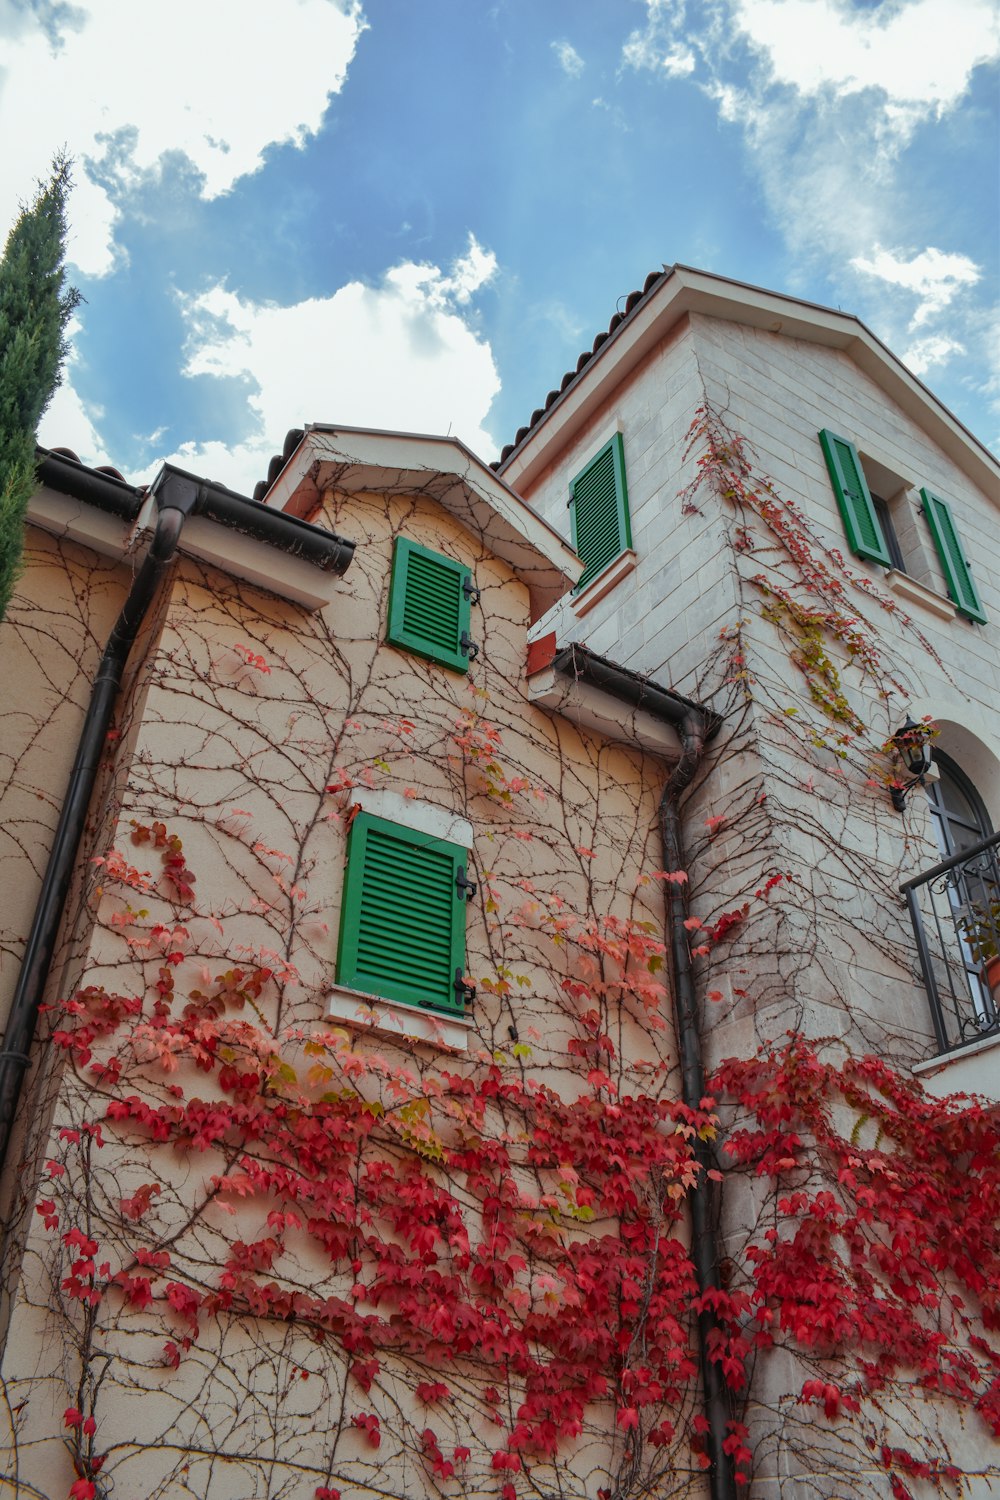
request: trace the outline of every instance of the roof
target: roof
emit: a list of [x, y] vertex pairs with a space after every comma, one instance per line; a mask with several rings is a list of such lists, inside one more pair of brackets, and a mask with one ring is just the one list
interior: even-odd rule
[[390, 493], [430, 499], [481, 540], [493, 555], [507, 563], [527, 586], [536, 618], [569, 591], [581, 575], [584, 565], [566, 540], [485, 463], [455, 437], [314, 423], [289, 433], [278, 471], [267, 490], [266, 507], [303, 517], [314, 512], [328, 488], [344, 493]]
[[650, 273], [641, 289], [628, 294], [623, 312], [616, 312], [606, 330], [597, 334], [590, 349], [582, 352], [574, 369], [568, 370], [492, 466], [519, 487], [543, 465], [541, 450], [558, 430], [578, 427], [636, 364], [686, 315], [695, 312], [846, 351], [909, 415], [915, 417], [973, 481], [989, 493], [998, 491], [1000, 465], [992, 454], [859, 318], [850, 314], [679, 264]]
[[329, 601], [332, 583], [349, 567], [356, 544], [295, 516], [275, 510], [170, 464], [163, 465], [151, 486], [132, 486], [108, 465], [90, 469], [70, 449], [37, 450], [39, 485], [29, 503], [28, 519], [48, 532], [75, 540], [113, 558], [123, 556], [131, 531], [148, 527], [157, 490], [178, 482], [196, 497], [183, 531], [179, 550], [311, 608], [319, 608]]

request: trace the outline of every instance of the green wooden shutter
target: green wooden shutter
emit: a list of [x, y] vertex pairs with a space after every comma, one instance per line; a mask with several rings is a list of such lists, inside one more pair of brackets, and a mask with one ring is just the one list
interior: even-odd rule
[[617, 432], [570, 484], [570, 502], [574, 548], [587, 566], [575, 589], [581, 590], [623, 551], [631, 547], [631, 540], [622, 435]]
[[363, 812], [355, 817], [351, 829], [341, 917], [337, 972], [338, 981], [345, 986], [393, 1000], [458, 1013], [464, 1012], [464, 998], [456, 993], [455, 976], [464, 966], [465, 903], [456, 883], [468, 854], [460, 847]]
[[399, 536], [395, 544], [389, 603], [388, 641], [436, 662], [464, 672], [469, 666], [469, 644], [471, 573], [465, 565]]
[[852, 442], [823, 429], [819, 436], [850, 548], [859, 556], [889, 567], [893, 565], [872, 500], [856, 448]]
[[959, 612], [980, 623], [986, 623], [986, 616], [971, 573], [970, 566], [958, 534], [950, 506], [944, 499], [923, 487], [920, 492], [924, 510], [946, 578], [949, 593]]

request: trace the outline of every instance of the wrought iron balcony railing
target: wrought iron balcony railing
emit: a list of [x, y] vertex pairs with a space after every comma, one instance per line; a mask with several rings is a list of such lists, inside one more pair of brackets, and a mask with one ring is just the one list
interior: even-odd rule
[[1000, 1033], [1000, 834], [996, 834], [943, 861], [899, 887], [908, 904], [939, 1052], [946, 1052], [990, 1034]]

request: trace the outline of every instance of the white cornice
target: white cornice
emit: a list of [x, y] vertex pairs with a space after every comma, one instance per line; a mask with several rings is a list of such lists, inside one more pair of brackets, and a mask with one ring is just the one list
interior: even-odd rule
[[120, 559], [125, 553], [129, 536], [133, 529], [132, 524], [84, 501], [41, 485], [30, 497], [27, 513], [28, 522], [56, 537], [67, 539], [88, 547], [104, 556]]
[[671, 762], [678, 760], [681, 754], [681, 743], [675, 727], [647, 711], [628, 705], [592, 684], [574, 679], [547, 666], [528, 677], [528, 702], [568, 719], [606, 739], [647, 750]]
[[[293, 555], [200, 516], [188, 517], [182, 531], [178, 552], [210, 564], [224, 572], [313, 610], [321, 609], [334, 598], [339, 578]], [[29, 502], [27, 521], [52, 535], [73, 541], [113, 559], [124, 559], [132, 546], [143, 550], [155, 523], [154, 502], [148, 500], [135, 523], [130, 523], [80, 499], [42, 486], [34, 492]]]

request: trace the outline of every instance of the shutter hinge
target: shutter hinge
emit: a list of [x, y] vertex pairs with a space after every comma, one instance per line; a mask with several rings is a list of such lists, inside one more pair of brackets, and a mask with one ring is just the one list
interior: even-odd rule
[[454, 991], [459, 1004], [469, 1007], [476, 1001], [476, 987], [472, 982], [465, 979], [461, 968], [455, 968]]
[[463, 630], [461, 636], [459, 644], [462, 652], [468, 656], [470, 661], [474, 660], [478, 656], [480, 649], [479, 645], [474, 642], [467, 631]]
[[468, 880], [465, 866], [459, 866], [455, 883], [461, 899], [470, 900], [475, 896], [478, 887], [477, 882]]
[[462, 592], [471, 605], [479, 605], [481, 597], [481, 590], [473, 583], [472, 576], [468, 575], [465, 579], [462, 585]]

